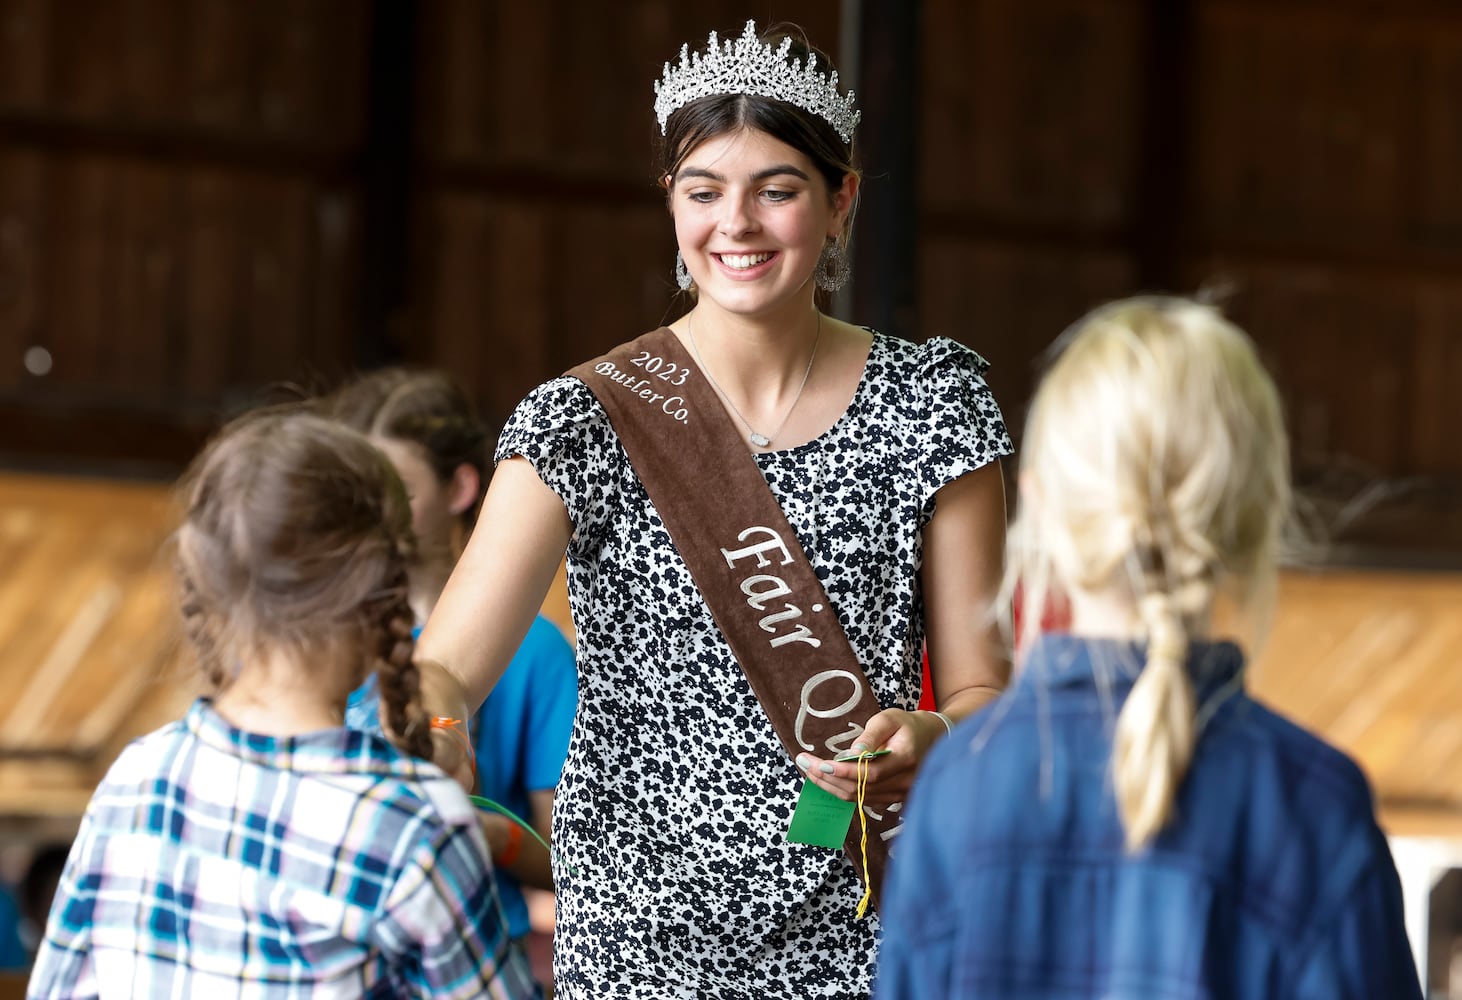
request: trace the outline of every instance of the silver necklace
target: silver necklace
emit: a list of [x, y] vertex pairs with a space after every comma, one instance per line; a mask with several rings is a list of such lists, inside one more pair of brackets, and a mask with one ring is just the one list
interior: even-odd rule
[[821, 311], [817, 311], [817, 326], [812, 351], [797, 392], [777, 428], [769, 435], [765, 435], [755, 430], [741, 413], [729, 396], [719, 385], [709, 370], [698, 347], [692, 328], [691, 314], [687, 314], [686, 319], [687, 334], [690, 340], [691, 346], [702, 371], [712, 386], [746, 428], [749, 433], [749, 441], [757, 447], [766, 448], [779, 436], [800, 400], [811, 372], [820, 340], [821, 326]]

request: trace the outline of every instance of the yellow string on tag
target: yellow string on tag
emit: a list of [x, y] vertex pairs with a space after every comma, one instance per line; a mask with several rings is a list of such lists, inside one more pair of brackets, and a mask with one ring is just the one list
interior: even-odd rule
[[857, 808], [861, 829], [861, 849], [865, 890], [856, 910], [856, 916], [860, 919], [865, 916], [872, 899], [872, 885], [867, 851], [868, 843], [867, 817], [864, 806], [869, 769], [871, 765], [871, 754], [858, 757], [857, 766]]

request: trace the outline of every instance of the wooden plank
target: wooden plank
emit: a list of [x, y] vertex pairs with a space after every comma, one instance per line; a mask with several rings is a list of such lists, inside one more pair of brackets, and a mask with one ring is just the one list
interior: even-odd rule
[[1225, 276], [1240, 290], [1230, 303], [1232, 316], [1255, 338], [1284, 395], [1293, 454], [1300, 469], [1345, 468], [1374, 479], [1431, 471], [1407, 465], [1411, 437], [1419, 431], [1412, 410], [1417, 307], [1421, 295], [1441, 286], [1405, 280], [1371, 279], [1318, 266], [1249, 264], [1231, 260]]
[[488, 210], [482, 199], [444, 195], [425, 201], [420, 216], [418, 241], [427, 264], [423, 267], [422, 316], [428, 330], [429, 351], [424, 358], [412, 358], [453, 373], [478, 402], [485, 417], [498, 421], [505, 417], [497, 400], [488, 398], [476, 380], [491, 339], [485, 336], [455, 337], [453, 331], [481, 329], [487, 307], [483, 300], [491, 278], [485, 261], [482, 235]]
[[971, 239], [931, 241], [924, 250], [921, 283], [922, 337], [947, 336], [976, 349], [992, 364], [988, 379], [1013, 434], [1018, 436], [1038, 371], [1036, 363], [1051, 342], [1084, 312], [1100, 303], [1135, 290], [1135, 272], [1131, 258], [1119, 253], [1076, 249], [1026, 247]]
[[420, 60], [416, 88], [416, 146], [424, 159], [440, 162], [471, 161], [483, 156], [484, 106], [490, 95], [479, 83], [479, 75], [487, 70], [490, 45], [484, 34], [490, 6], [468, 0], [441, 0], [421, 7], [418, 13], [418, 30], [421, 35], [421, 50], [432, 52], [435, 58]]
[[1200, 4], [1197, 60], [1209, 70], [1200, 74], [1194, 116], [1200, 122], [1191, 210], [1204, 241], [1239, 240], [1265, 245], [1337, 246], [1378, 249], [1404, 243], [1414, 158], [1407, 153], [1417, 146], [1415, 105], [1421, 94], [1416, 68], [1428, 42], [1387, 30], [1386, 22], [1303, 20], [1272, 16], [1267, 8]]
[[1462, 752], [1462, 672], [1457, 669], [1456, 650], [1462, 647], [1462, 575], [1362, 572], [1288, 573], [1283, 578], [1274, 629], [1249, 675], [1255, 694], [1356, 757], [1374, 783], [1383, 812], [1409, 832], [1458, 828], [1462, 812], [1462, 786], [1455, 767]]
[[[165, 488], [72, 480], [56, 486], [41, 478], [9, 477], [0, 480], [0, 536], [29, 542], [0, 588], [0, 675], [13, 695], [0, 726], [0, 746], [30, 750], [55, 749], [85, 755], [111, 736], [112, 728], [98, 733], [97, 710], [114, 725], [123, 720], [142, 678], [150, 680], [162, 659], [177, 650], [171, 615], [160, 614], [173, 603], [170, 572], [157, 553], [174, 517]], [[107, 699], [97, 699], [98, 690], [111, 692]]]
[[[332, 375], [327, 381], [335, 382], [351, 369], [358, 356], [361, 302], [357, 293], [362, 269], [358, 255], [364, 226], [359, 194], [347, 186], [332, 184], [318, 186], [311, 191], [312, 211], [309, 223], [311, 240], [304, 285], [309, 313], [305, 320], [310, 336], [304, 359], [309, 371]], [[394, 327], [389, 331], [401, 336], [401, 316], [387, 317]]]
[[1134, 3], [1067, 0], [1029, 4], [1014, 0], [932, 0], [924, 5], [922, 103], [924, 107], [921, 191], [926, 212], [965, 212], [1028, 223], [1057, 223], [1073, 229], [1114, 226], [1128, 221], [1132, 215], [1139, 127], [1142, 6]]
[[46, 162], [41, 155], [28, 151], [0, 148], [0, 391], [14, 389], [43, 377], [27, 371], [25, 362], [27, 349], [46, 346], [43, 312], [46, 254], [43, 209], [46, 186]]
[[100, 776], [90, 764], [74, 761], [21, 761], [0, 759], [0, 817], [24, 817], [34, 820], [55, 820], [74, 819], [83, 813]]
[[[40, 660], [34, 664], [28, 682], [19, 688], [7, 714], [0, 721], [0, 730], [6, 734], [7, 748], [46, 746], [56, 735], [46, 724], [57, 715], [55, 704], [62, 689], [73, 677], [90, 651], [98, 635], [117, 611], [121, 598], [121, 589], [114, 581], [104, 580], [89, 590], [67, 618]], [[73, 736], [66, 732], [62, 737], [66, 746], [71, 747]]]
[[232, 374], [228, 346], [243, 337], [243, 303], [246, 293], [239, 263], [244, 254], [236, 221], [241, 210], [236, 177], [219, 171], [197, 170], [183, 180], [180, 242], [182, 246], [182, 314], [180, 318], [181, 340], [173, 367], [177, 386], [184, 394], [208, 399], [228, 385]]
[[244, 254], [240, 279], [244, 295], [244, 324], [238, 339], [230, 345], [233, 364], [230, 381], [239, 388], [255, 388], [277, 382], [299, 381], [304, 374], [299, 369], [299, 360], [306, 354], [310, 333], [308, 329], [310, 291], [302, 282], [311, 265], [313, 203], [307, 184], [291, 179], [248, 178], [240, 184]]
[[32, 109], [43, 106], [47, 97], [54, 27], [54, 4], [47, 0], [7, 0], [4, 12], [0, 17], [0, 100], [0, 107]]
[[120, 64], [122, 49], [116, 41], [123, 36], [124, 9], [114, 0], [78, 0], [67, 6], [65, 26], [56, 25], [53, 36], [54, 54], [51, 70], [52, 87], [49, 102], [52, 110], [85, 118], [101, 118], [121, 111]]
[[1407, 221], [1409, 234], [1416, 242], [1453, 248], [1462, 245], [1462, 186], [1456, 183], [1458, 163], [1462, 161], [1462, 122], [1456, 112], [1456, 95], [1462, 91], [1462, 40], [1453, 36], [1436, 38], [1423, 49], [1418, 68], [1418, 92], [1415, 98], [1418, 118], [1416, 145], [1410, 159], [1413, 175], [1411, 211]]
[[1462, 425], [1462, 344], [1462, 294], [1458, 293], [1455, 283], [1450, 282], [1445, 286], [1426, 286], [1417, 291], [1415, 303], [1413, 351], [1409, 359], [1411, 375], [1408, 402], [1410, 425], [1404, 444], [1403, 467], [1462, 480], [1462, 446], [1458, 439], [1458, 430]]
[[[491, 21], [483, 25], [483, 40], [490, 42], [492, 57], [483, 64], [483, 85], [491, 103], [491, 130], [473, 145], [490, 150], [495, 160], [538, 162], [564, 157], [573, 162], [573, 142], [568, 133], [561, 133], [565, 146], [556, 147], [554, 100], [567, 100], [577, 122], [587, 127], [592, 116], [585, 104], [595, 99], [594, 88], [582, 86], [587, 82], [574, 72], [572, 58], [556, 58], [556, 47], [582, 32], [556, 32], [550, 6], [509, 3], [492, 5]], [[525, 86], [536, 90], [543, 97], [535, 102], [520, 99]]]
[[[655, 326], [665, 314], [672, 293], [668, 221], [657, 206], [630, 209], [580, 207], [547, 211], [494, 199], [445, 194], [435, 200], [417, 238], [433, 253], [424, 319], [432, 331], [426, 356], [414, 359], [454, 371], [478, 400], [489, 422], [502, 422], [529, 388], [579, 362]], [[552, 262], [572, 258], [575, 262], [572, 276], [556, 271]], [[581, 304], [594, 301], [594, 323], [584, 323]], [[583, 252], [585, 247], [616, 247], [613, 253]], [[476, 331], [470, 338], [456, 334], [460, 330]]]
[[48, 247], [45, 323], [50, 332], [50, 345], [54, 366], [50, 381], [71, 389], [96, 387], [102, 379], [101, 359], [108, 353], [106, 333], [113, 314], [112, 296], [116, 288], [114, 261], [118, 177], [111, 162], [100, 158], [78, 156], [56, 163], [50, 190], [49, 216], [53, 237]]
[[[197, 425], [268, 383], [324, 368], [336, 373], [354, 359], [360, 230], [356, 157], [366, 99], [364, 46], [371, 11], [357, 0], [328, 0], [302, 5], [272, 0], [81, 0], [66, 7], [66, 32], [55, 32], [53, 5], [19, 0], [0, 14], [0, 56], [24, 40], [28, 48], [0, 69], [0, 389], [9, 430], [0, 449], [30, 458], [48, 451], [91, 460], [103, 446], [94, 429], [116, 425], [107, 460], [186, 459], [178, 441], [196, 440]], [[47, 348], [53, 366], [42, 382], [19, 364], [30, 345]], [[28, 426], [22, 432], [10, 417], [17, 412]], [[316, 197], [321, 188], [330, 190], [330, 205]], [[17, 157], [43, 160], [39, 169]]]
[[173, 331], [177, 316], [178, 236], [175, 220], [177, 172], [157, 164], [119, 164], [118, 176], [123, 195], [119, 209], [115, 309], [106, 365], [108, 389], [156, 407], [168, 387], [168, 363], [173, 347]]
[[[563, 209], [551, 214], [550, 243], [539, 265], [541, 283], [548, 295], [550, 331], [549, 374], [556, 374], [666, 322], [672, 307], [674, 246], [673, 225], [660, 205], [652, 203], [633, 206], [606, 205], [590, 209]], [[574, 260], [573, 295], [564, 295], [558, 261]], [[507, 390], [515, 383], [525, 391], [535, 383], [526, 372], [501, 384]], [[593, 302], [594, 323], [585, 323], [582, 303]], [[511, 244], [505, 242], [499, 247], [501, 261], [510, 260]], [[584, 247], [615, 249], [604, 253], [582, 253]]]
[[[157, 549], [174, 516], [167, 485], [0, 474], [0, 554], [10, 553], [12, 541], [23, 540], [35, 555], [6, 564], [10, 570], [0, 581], [0, 686], [14, 694], [0, 721], [0, 821], [7, 817], [76, 817], [98, 779], [127, 742], [178, 717], [202, 688], [191, 649], [179, 634], [171, 567]], [[545, 601], [544, 610], [573, 636], [562, 578]]]
[[183, 7], [187, 0], [112, 0], [111, 6], [117, 9], [117, 35], [109, 41], [116, 50], [117, 72], [117, 102], [120, 119], [130, 121], [177, 122], [180, 118], [186, 121], [186, 107], [179, 105], [178, 96], [183, 93]]
[[251, 0], [199, 0], [186, 5], [187, 42], [182, 52], [188, 84], [185, 90], [187, 112], [190, 120], [213, 128], [240, 129], [248, 122], [253, 98], [251, 71], [253, 26], [249, 15], [253, 5]]
[[[40, 664], [44, 663], [75, 610], [95, 592], [97, 582], [84, 568], [92, 551], [90, 538], [73, 525], [70, 531], [55, 531], [57, 523], [46, 517], [41, 526], [47, 533], [24, 551], [20, 559], [7, 568], [6, 580], [0, 587], [0, 634], [5, 637], [0, 673], [5, 691], [23, 691]], [[56, 573], [56, 567], [83, 567], [78, 571]], [[13, 717], [7, 709], [5, 719]]]

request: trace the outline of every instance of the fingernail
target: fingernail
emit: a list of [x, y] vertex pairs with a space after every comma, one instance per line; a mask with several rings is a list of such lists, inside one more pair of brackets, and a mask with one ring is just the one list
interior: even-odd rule
[[866, 743], [860, 742], [854, 744], [852, 749], [856, 752], [861, 753], [868, 752], [871, 748]]
[[819, 767], [820, 771], [825, 774], [834, 774], [836, 770], [833, 764], [829, 763], [822, 763]]
[[811, 759], [804, 755], [799, 755], [796, 759], [796, 765], [801, 769], [805, 771], [811, 767]]

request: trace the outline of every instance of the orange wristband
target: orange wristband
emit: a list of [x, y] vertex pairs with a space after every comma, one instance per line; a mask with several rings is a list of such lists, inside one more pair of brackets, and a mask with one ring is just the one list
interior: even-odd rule
[[500, 867], [508, 867], [515, 863], [520, 854], [525, 837], [523, 828], [515, 822], [508, 820], [509, 826], [508, 842], [501, 852], [493, 857], [494, 864]]
[[477, 782], [477, 772], [474, 749], [468, 736], [466, 723], [462, 720], [449, 717], [435, 716], [430, 719], [430, 728], [448, 731], [456, 737], [471, 767], [474, 789]]

